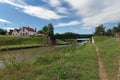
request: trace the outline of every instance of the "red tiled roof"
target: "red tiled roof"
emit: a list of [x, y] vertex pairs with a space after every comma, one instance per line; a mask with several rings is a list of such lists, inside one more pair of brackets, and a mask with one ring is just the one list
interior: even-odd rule
[[33, 28], [27, 27], [22, 27], [25, 29], [32, 32], [36, 32]]

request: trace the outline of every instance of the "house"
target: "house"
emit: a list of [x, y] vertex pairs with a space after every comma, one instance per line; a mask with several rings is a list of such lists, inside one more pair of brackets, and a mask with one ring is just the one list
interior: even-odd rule
[[19, 36], [19, 29], [14, 29], [12, 33], [13, 36]]
[[23, 26], [22, 28], [18, 29], [14, 29], [12, 33], [13, 36], [30, 36], [37, 35], [37, 33], [35, 29], [29, 27], [25, 27]]
[[120, 39], [120, 32], [116, 32], [115, 35], [115, 37], [119, 37]]

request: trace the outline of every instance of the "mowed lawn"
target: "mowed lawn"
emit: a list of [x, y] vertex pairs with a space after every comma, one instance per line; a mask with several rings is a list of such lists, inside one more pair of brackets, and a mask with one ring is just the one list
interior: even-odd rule
[[90, 43], [88, 43], [83, 46], [76, 46], [68, 47], [58, 51], [55, 51], [55, 53], [52, 53], [46, 54], [37, 58], [35, 61], [36, 62], [30, 62], [28, 63], [24, 61], [22, 63], [18, 63], [12, 59], [4, 59], [6, 58], [1, 56], [1, 60], [2, 58], [6, 63], [6, 68], [0, 70], [0, 79], [3, 80], [99, 80], [98, 65], [98, 61], [94, 45]]
[[117, 79], [118, 67], [119, 67], [118, 64], [119, 66], [118, 62], [120, 58], [120, 39], [115, 38], [111, 37], [95, 37], [95, 41], [98, 47], [99, 47], [100, 53], [104, 66], [105, 69], [108, 75], [110, 80], [114, 80], [112, 79], [117, 80], [116, 77]]

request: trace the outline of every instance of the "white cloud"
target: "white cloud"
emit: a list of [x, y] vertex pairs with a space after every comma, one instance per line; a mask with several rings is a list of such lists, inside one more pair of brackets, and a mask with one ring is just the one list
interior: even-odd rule
[[63, 0], [41, 0], [44, 2], [48, 3], [49, 5], [50, 6], [54, 8], [57, 13], [66, 14], [70, 13], [69, 12], [68, 9], [62, 6]]
[[46, 2], [51, 6], [56, 7], [61, 5], [62, 3], [62, 1], [60, 0], [41, 0], [45, 2]]
[[120, 21], [120, 8], [119, 10], [120, 6], [120, 0], [65, 0], [72, 8], [72, 9], [76, 10], [76, 14], [81, 17], [82, 17], [81, 20], [82, 24], [83, 22], [83, 26], [85, 26], [88, 30], [88, 26], [89, 27], [93, 28], [92, 27], [100, 24], [109, 23], [117, 21]]
[[56, 7], [56, 11], [59, 13], [65, 14], [69, 14], [68, 9], [67, 9], [63, 7]]
[[[72, 14], [72, 19], [75, 14], [75, 17], [78, 16], [77, 19], [79, 18], [82, 21], [73, 21], [66, 23], [60, 23], [56, 25], [56, 27], [71, 26], [77, 25], [79, 24], [83, 26], [84, 27], [86, 27], [86, 29], [91, 28], [92, 28], [97, 25], [102, 24], [109, 23], [113, 22], [120, 21], [120, 8], [119, 10], [120, 6], [120, 0], [41, 0], [47, 3], [48, 4], [50, 5], [48, 6], [54, 10], [50, 10], [44, 7], [39, 6], [35, 6], [29, 5], [24, 2], [26, 0], [0, 0], [1, 3], [6, 3], [16, 7], [17, 9], [18, 7], [20, 11], [21, 10], [25, 13], [29, 15], [44, 19], [49, 20], [54, 20], [52, 19], [57, 20], [63, 18], [67, 16], [69, 16], [69, 18], [71, 18], [70, 14]], [[65, 4], [63, 3], [70, 5], [71, 8], [67, 9], [68, 7], [67, 5], [63, 6]], [[63, 13], [62, 14], [62, 15], [59, 14]]]
[[11, 23], [11, 22], [4, 19], [1, 19], [0, 17], [0, 22], [5, 23]]
[[48, 20], [55, 19], [60, 19], [66, 16], [61, 16], [57, 14], [53, 11], [43, 8], [34, 6], [25, 6], [23, 10], [23, 12], [32, 16], [33, 16], [44, 19]]
[[24, 12], [25, 13], [29, 15], [44, 19], [49, 20], [56, 19], [60, 19], [66, 16], [62, 16], [51, 10], [38, 6], [32, 6], [25, 3], [24, 0], [2, 0], [4, 1], [0, 1], [0, 2], [4, 3], [2, 2], [9, 4], [18, 8]]
[[64, 23], [60, 23], [54, 26], [57, 27], [64, 27], [71, 26], [75, 26], [80, 24], [80, 21], [70, 21], [72, 22]]
[[[119, 6], [120, 8], [120, 6], [118, 2], [114, 3], [116, 2], [113, 1], [114, 4], [113, 5], [111, 1], [111, 5], [108, 5], [104, 8], [103, 8], [101, 12], [95, 15], [88, 17], [83, 18], [83, 20], [82, 21], [84, 26], [89, 26], [102, 24], [107, 23], [118, 21], [120, 21], [120, 14], [119, 16], [120, 12]], [[119, 2], [120, 2], [120, 1], [119, 0]], [[109, 2], [109, 4], [110, 4], [110, 3]]]

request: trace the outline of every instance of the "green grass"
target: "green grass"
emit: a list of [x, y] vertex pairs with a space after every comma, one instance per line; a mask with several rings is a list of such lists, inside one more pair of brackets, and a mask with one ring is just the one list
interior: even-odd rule
[[42, 44], [43, 42], [46, 38], [47, 37], [27, 37], [13, 36], [0, 36], [0, 46], [11, 45], [15, 45], [24, 44], [22, 45], [29, 44]]
[[[58, 50], [53, 53], [46, 54], [38, 57], [39, 58], [36, 58], [35, 62], [29, 62], [29, 63], [25, 61], [19, 63], [15, 61], [14, 62], [14, 58], [7, 59], [1, 55], [0, 54], [0, 59], [4, 60], [6, 64], [6, 68], [0, 70], [0, 79], [3, 80], [22, 80], [20, 79], [27, 80], [99, 80], [98, 62], [97, 55], [95, 50], [95, 46], [92, 44], [88, 43], [83, 46], [75, 46], [69, 47], [59, 50]], [[100, 50], [100, 54], [104, 65], [104, 67], [108, 75], [110, 80], [116, 79], [116, 78], [118, 71], [118, 59], [120, 56], [120, 40], [116, 40], [115, 38], [109, 37], [95, 37], [95, 41]], [[62, 41], [61, 43], [63, 43]]]
[[108, 75], [110, 79], [110, 80], [114, 80], [112, 79], [116, 78], [118, 71], [118, 58], [120, 58], [120, 40], [116, 40], [116, 38], [108, 37], [95, 37], [95, 41], [100, 50], [100, 54], [103, 62], [104, 64], [105, 70], [106, 70]]
[[0, 76], [1, 80], [22, 80], [20, 79], [29, 80], [98, 80], [99, 75], [98, 74], [97, 56], [95, 50], [94, 46], [91, 44], [89, 43], [84, 46], [78, 46], [68, 47], [55, 52], [55, 53], [46, 54], [37, 58], [36, 58], [35, 62], [31, 63], [26, 63], [25, 61], [20, 63], [15, 62], [13, 59], [9, 60], [4, 59], [6, 60], [3, 61], [8, 61], [9, 64], [5, 64], [8, 66], [4, 69], [0, 70]]
[[70, 44], [70, 42], [67, 42], [62, 40], [56, 39], [56, 44], [59, 45]]
[[48, 39], [45, 37], [27, 37], [13, 36], [0, 36], [0, 49], [13, 48], [25, 47], [32, 46], [41, 46], [46, 45], [44, 43], [46, 42], [44, 41]]

